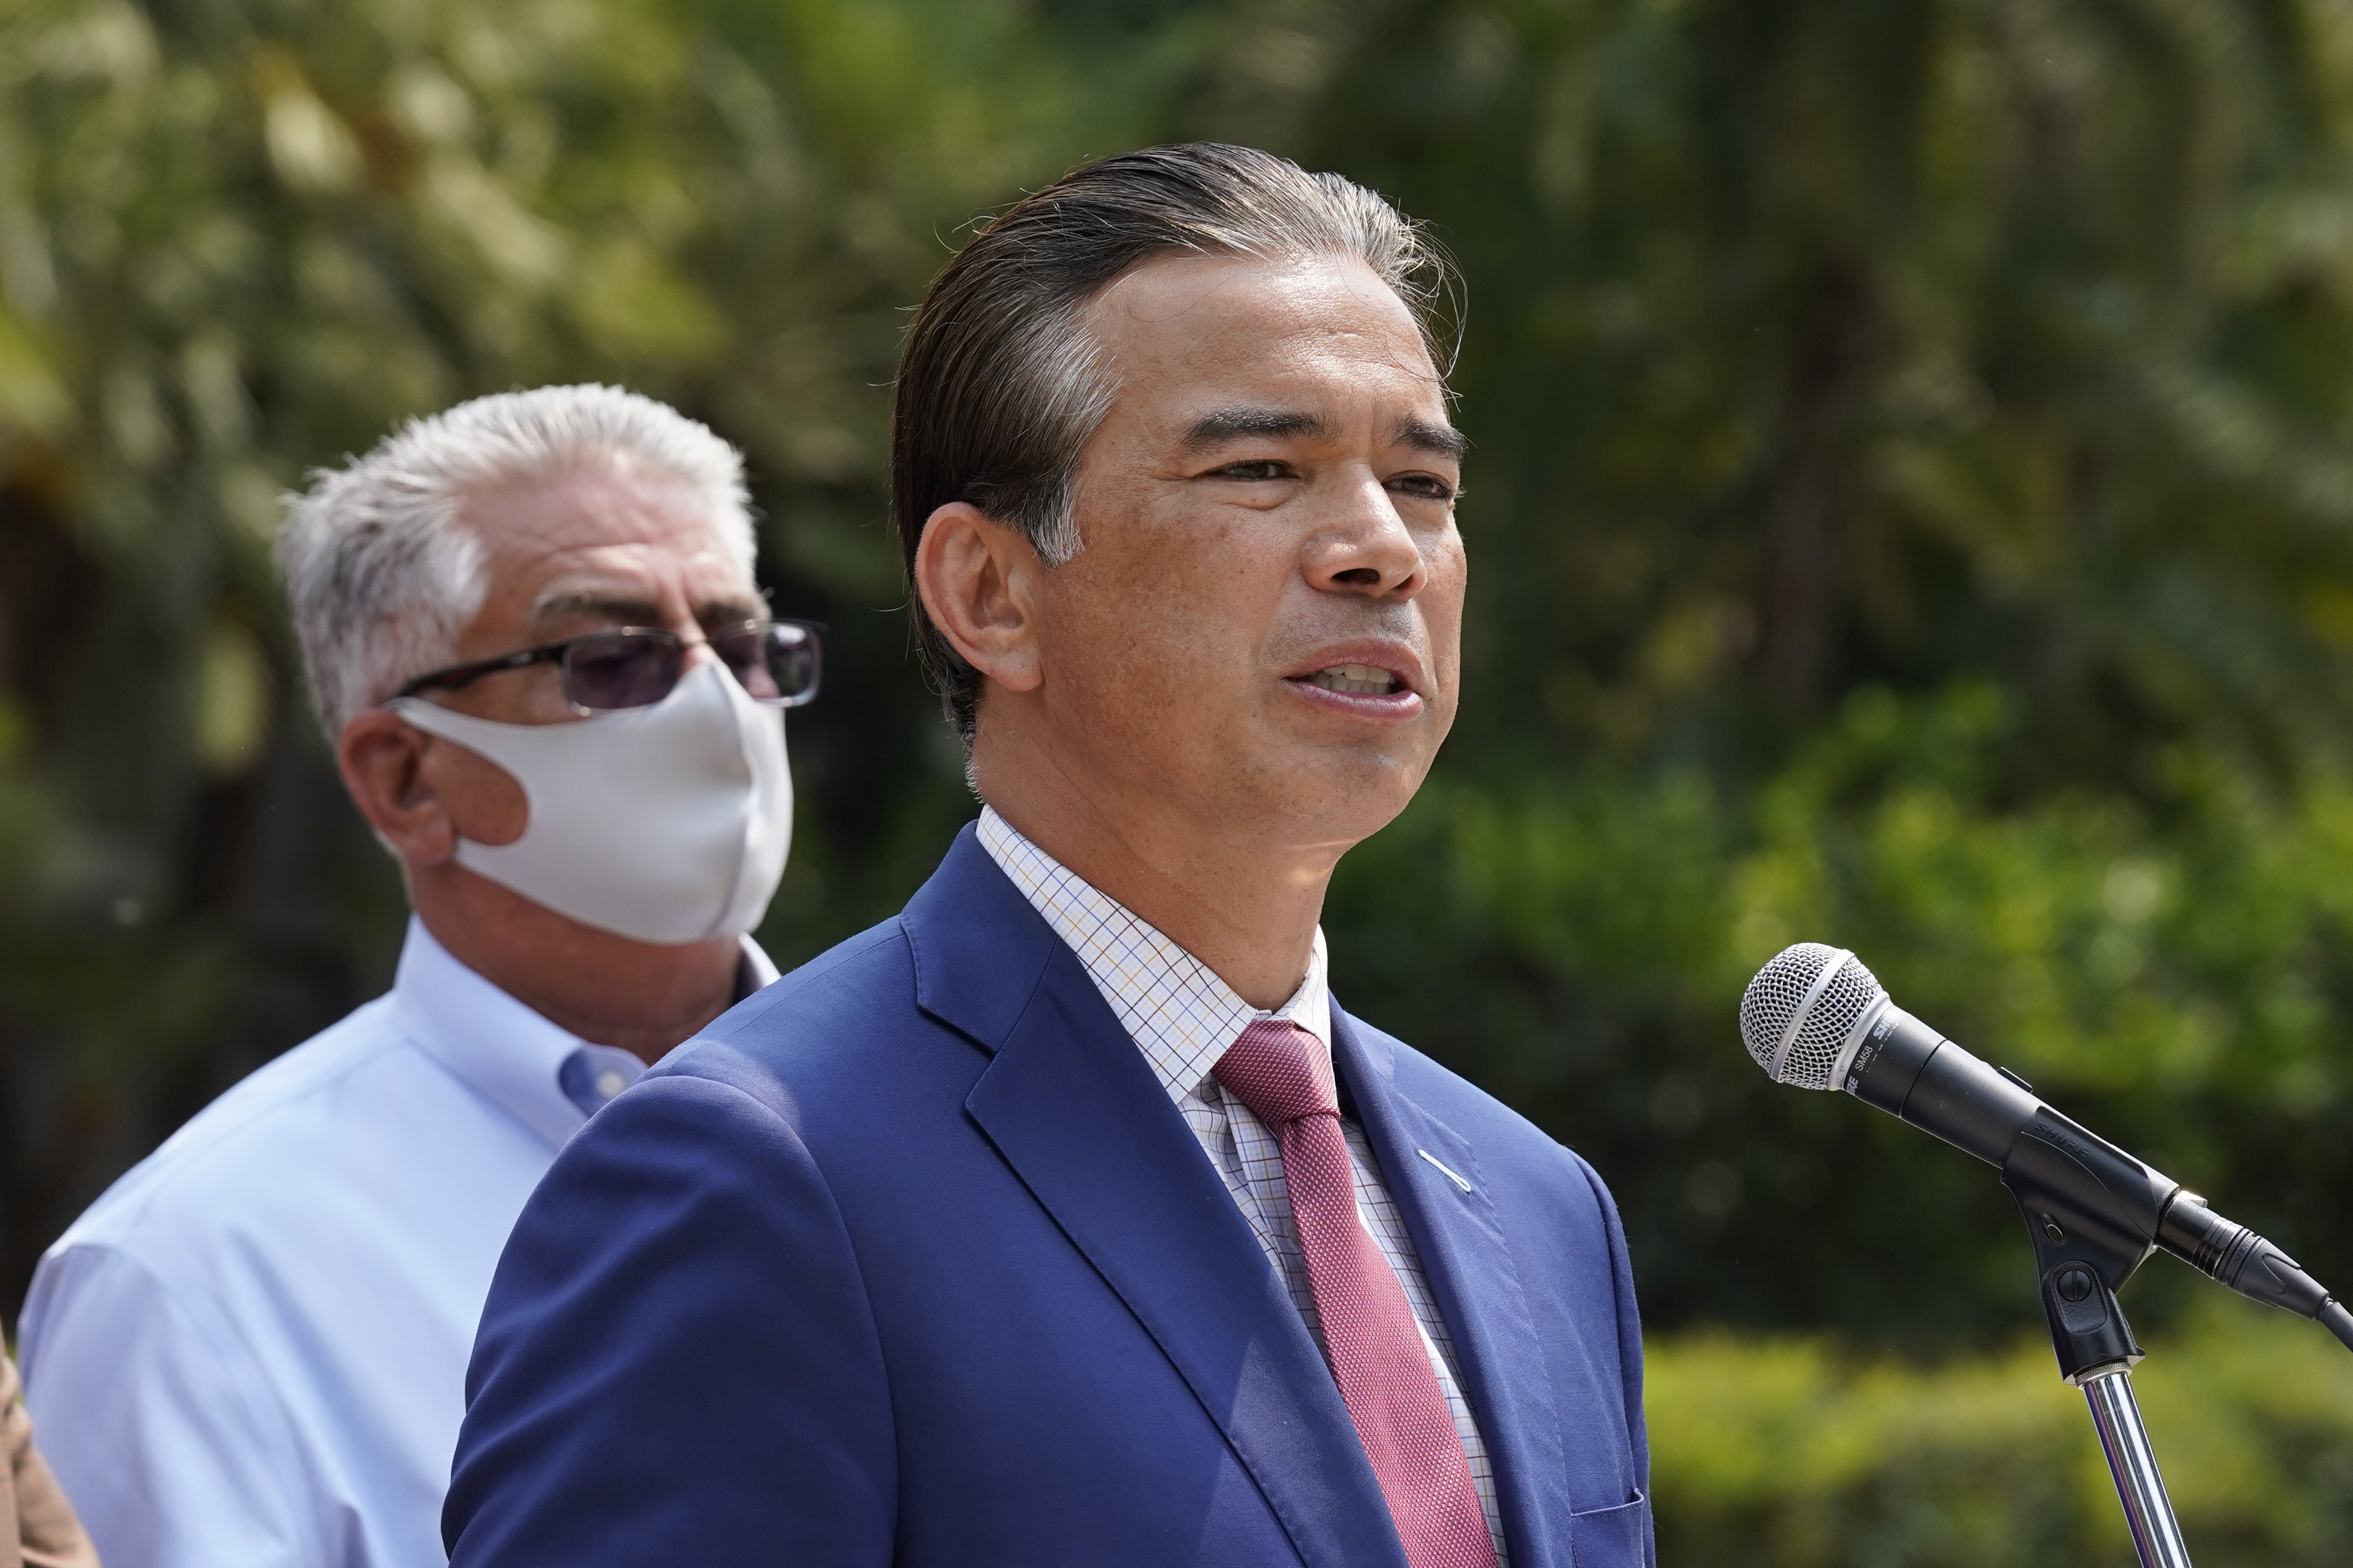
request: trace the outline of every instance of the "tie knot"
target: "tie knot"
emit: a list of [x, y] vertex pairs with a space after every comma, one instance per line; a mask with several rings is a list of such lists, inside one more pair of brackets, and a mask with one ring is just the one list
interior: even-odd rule
[[1312, 1033], [1285, 1019], [1264, 1019], [1250, 1024], [1211, 1069], [1213, 1077], [1262, 1122], [1276, 1130], [1314, 1113], [1337, 1115], [1336, 1094], [1329, 1058]]

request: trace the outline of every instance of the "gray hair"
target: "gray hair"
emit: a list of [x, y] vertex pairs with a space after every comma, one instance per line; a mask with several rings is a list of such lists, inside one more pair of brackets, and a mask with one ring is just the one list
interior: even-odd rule
[[288, 518], [276, 547], [317, 710], [332, 742], [350, 720], [415, 678], [454, 660], [457, 637], [480, 606], [487, 590], [482, 543], [460, 519], [465, 496], [480, 488], [556, 476], [623, 456], [675, 477], [702, 494], [717, 531], [750, 576], [756, 551], [740, 453], [708, 428], [658, 402], [619, 388], [583, 384], [480, 397], [407, 425], [341, 469], [314, 469], [307, 493], [287, 497]]
[[1405, 300], [1439, 366], [1451, 363], [1439, 341], [1436, 304], [1451, 290], [1452, 271], [1439, 247], [1382, 196], [1334, 174], [1310, 174], [1293, 162], [1253, 148], [1200, 142], [1115, 155], [1084, 166], [1016, 204], [980, 230], [934, 281], [910, 329], [893, 395], [892, 510], [907, 570], [918, 647], [961, 737], [972, 742], [979, 679], [931, 622], [913, 589], [913, 563], [926, 521], [939, 506], [961, 500], [1018, 530], [1050, 567], [1070, 560], [1082, 545], [1072, 508], [1071, 484], [1081, 452], [1110, 408], [1117, 390], [1082, 319], [1086, 304], [1131, 267], [1167, 252], [1263, 258], [1335, 257], [1362, 261]]

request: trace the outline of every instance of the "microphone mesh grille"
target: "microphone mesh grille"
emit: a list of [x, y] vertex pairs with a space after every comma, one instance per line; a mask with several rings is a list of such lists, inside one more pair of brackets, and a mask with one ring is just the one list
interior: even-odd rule
[[1830, 1079], [1845, 1037], [1884, 989], [1859, 959], [1821, 943], [1804, 942], [1788, 947], [1760, 970], [1745, 992], [1739, 1014], [1743, 1041], [1754, 1059], [1771, 1075], [1775, 1057], [1791, 1023], [1830, 962], [1839, 965], [1800, 1019], [1778, 1077], [1778, 1082], [1823, 1091], [1835, 1088]]

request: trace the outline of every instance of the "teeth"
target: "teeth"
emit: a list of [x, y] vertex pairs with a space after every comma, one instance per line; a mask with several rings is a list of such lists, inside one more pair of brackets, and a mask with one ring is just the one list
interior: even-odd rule
[[1358, 694], [1388, 695], [1397, 690], [1398, 683], [1388, 670], [1361, 663], [1324, 668], [1308, 677], [1309, 682], [1331, 690]]

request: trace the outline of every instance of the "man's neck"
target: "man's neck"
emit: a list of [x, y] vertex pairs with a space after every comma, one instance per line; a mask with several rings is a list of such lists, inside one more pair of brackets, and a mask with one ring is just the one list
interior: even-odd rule
[[459, 867], [451, 866], [410, 878], [411, 904], [432, 936], [458, 961], [565, 1031], [588, 1041], [627, 1049], [650, 1064], [708, 1025], [733, 1003], [742, 955], [740, 940], [729, 937], [675, 946], [643, 943], [573, 921]]
[[1088, 884], [1124, 907], [1199, 961], [1253, 1007], [1278, 1008], [1292, 997], [1308, 969], [1323, 900], [1339, 847], [1302, 849], [1235, 835], [1229, 827], [1197, 821], [1162, 800], [1123, 798], [1103, 788], [1076, 789], [1064, 775], [982, 771], [983, 797], [1021, 835]]

